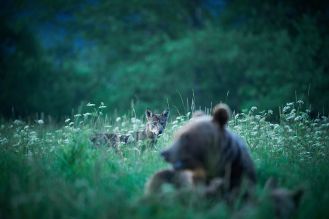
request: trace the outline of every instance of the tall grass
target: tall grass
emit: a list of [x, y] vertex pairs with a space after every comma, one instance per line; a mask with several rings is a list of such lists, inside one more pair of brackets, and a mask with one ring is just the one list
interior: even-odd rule
[[[205, 200], [193, 199], [182, 201], [170, 195], [160, 199], [143, 199], [143, 188], [148, 177], [158, 170], [167, 166], [159, 156], [159, 151], [170, 144], [174, 132], [189, 119], [191, 113], [171, 119], [164, 133], [154, 147], [149, 147], [146, 142], [137, 142], [126, 145], [120, 145], [120, 153], [106, 146], [94, 148], [88, 138], [96, 131], [128, 132], [142, 128], [144, 123], [142, 118], [126, 116], [110, 118], [102, 114], [103, 104], [96, 106], [88, 103], [87, 112], [75, 115], [65, 120], [63, 127], [58, 128], [40, 121], [29, 124], [22, 121], [3, 122], [0, 126], [0, 218], [221, 218], [233, 217], [236, 213], [222, 203], [209, 203]], [[259, 181], [258, 190], [261, 191], [266, 179], [273, 176], [279, 180], [281, 186], [291, 188], [302, 184], [307, 189], [296, 218], [329, 218], [328, 206], [329, 202], [329, 159], [329, 121], [327, 117], [311, 119], [301, 100], [295, 103], [289, 103], [280, 111], [280, 121], [277, 125], [267, 121], [273, 112], [269, 111], [259, 112], [256, 107], [233, 116], [229, 124], [230, 128], [244, 137], [248, 143], [256, 164]], [[274, 216], [264, 202], [244, 213], [244, 218], [270, 218]]]

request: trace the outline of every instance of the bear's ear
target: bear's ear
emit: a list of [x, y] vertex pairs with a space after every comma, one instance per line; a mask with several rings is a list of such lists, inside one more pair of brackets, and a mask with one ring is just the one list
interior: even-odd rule
[[224, 103], [220, 103], [215, 106], [213, 112], [213, 121], [219, 125], [220, 127], [224, 127], [227, 123], [230, 117], [230, 111], [229, 107], [225, 104]]
[[148, 108], [145, 112], [146, 117], [148, 120], [151, 116], [152, 118], [152, 113]]

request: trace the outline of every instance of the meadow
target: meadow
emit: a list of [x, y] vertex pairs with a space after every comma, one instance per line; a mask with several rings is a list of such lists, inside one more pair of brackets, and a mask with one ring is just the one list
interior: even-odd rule
[[[222, 202], [215, 202], [194, 198], [182, 201], [174, 196], [172, 190], [168, 189], [168, 193], [165, 197], [148, 199], [143, 198], [144, 186], [149, 176], [162, 168], [169, 167], [159, 155], [160, 151], [171, 144], [174, 132], [190, 118], [191, 111], [175, 117], [170, 117], [167, 127], [155, 146], [151, 146], [142, 141], [120, 146], [120, 153], [106, 146], [95, 148], [88, 138], [95, 132], [103, 131], [116, 132], [127, 132], [141, 128], [145, 120], [143, 115], [135, 115], [133, 109], [130, 114], [112, 117], [101, 112], [106, 107], [104, 104], [96, 105], [89, 103], [81, 112], [67, 119], [60, 125], [39, 119], [29, 122], [18, 120], [10, 122], [2, 120], [0, 127], [0, 218], [153, 218], [229, 218], [234, 216], [239, 207], [229, 208]], [[292, 188], [302, 185], [305, 189], [305, 194], [295, 218], [329, 218], [329, 170], [329, 119], [325, 116], [310, 118], [308, 109], [302, 101], [287, 103], [280, 111], [279, 122], [269, 122], [274, 111], [260, 111], [255, 107], [233, 114], [228, 127], [243, 136], [248, 144], [257, 168], [258, 180], [257, 192], [261, 195], [265, 181], [271, 176], [276, 178], [281, 186]], [[273, 213], [267, 203], [260, 203], [244, 212], [243, 218], [274, 218]]]

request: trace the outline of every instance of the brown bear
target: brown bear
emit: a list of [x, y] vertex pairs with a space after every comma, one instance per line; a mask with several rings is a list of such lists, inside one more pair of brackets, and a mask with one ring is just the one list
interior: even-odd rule
[[[171, 147], [161, 153], [165, 161], [172, 164], [173, 170], [166, 170], [172, 173], [178, 174], [182, 171], [192, 171], [193, 176], [193, 171], [202, 169], [204, 172], [203, 180], [206, 185], [212, 185], [214, 180], [226, 186], [225, 190], [230, 192], [239, 189], [243, 181], [246, 181], [248, 186], [254, 185], [256, 181], [256, 174], [253, 162], [247, 147], [243, 140], [237, 135], [230, 131], [226, 126], [230, 116], [230, 110], [226, 104], [218, 104], [213, 111], [213, 116], [209, 116], [199, 113], [194, 117], [185, 125], [177, 131], [174, 141]], [[152, 185], [152, 179], [155, 180], [157, 175], [156, 173], [151, 179], [148, 185]], [[151, 189], [148, 186], [146, 190]], [[156, 183], [157, 187], [160, 184]]]
[[256, 184], [256, 173], [254, 165], [247, 147], [243, 140], [237, 135], [232, 132], [226, 127], [230, 116], [230, 111], [227, 105], [223, 104], [218, 104], [213, 111], [213, 115], [209, 116], [199, 111], [195, 113], [190, 121], [177, 131], [172, 145], [161, 153], [162, 157], [168, 162], [172, 164], [172, 168], [162, 170], [154, 174], [146, 184], [145, 191], [146, 195], [155, 194], [161, 194], [161, 189], [164, 184], [172, 184], [176, 189], [188, 188], [192, 192], [203, 197], [213, 197], [222, 199], [229, 204], [237, 200], [237, 194], [241, 191], [242, 185], [246, 185], [249, 198], [245, 200], [245, 207], [232, 216], [239, 218], [244, 214], [246, 209], [257, 207], [264, 202], [270, 201], [275, 211], [277, 218], [288, 218], [296, 211], [303, 193], [302, 189], [289, 190], [284, 188], [278, 188], [272, 180], [268, 181], [265, 187], [265, 196], [262, 198], [257, 198], [251, 188]]
[[200, 168], [204, 169], [206, 173], [206, 181], [209, 182], [215, 178], [224, 178], [230, 190], [239, 187], [244, 179], [253, 184], [256, 182], [256, 174], [253, 162], [247, 147], [243, 140], [237, 135], [229, 130], [226, 126], [230, 116], [230, 110], [226, 104], [218, 104], [214, 109], [212, 117], [204, 115], [199, 116], [191, 120], [179, 130], [176, 134], [174, 142], [170, 148], [161, 153], [164, 159], [172, 165], [175, 170], [192, 170]]

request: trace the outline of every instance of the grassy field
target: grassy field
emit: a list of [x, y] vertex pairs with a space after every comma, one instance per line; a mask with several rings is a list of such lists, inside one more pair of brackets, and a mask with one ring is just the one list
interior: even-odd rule
[[[111, 119], [100, 112], [105, 106], [95, 106], [91, 103], [85, 108], [86, 113], [77, 114], [66, 120], [63, 126], [59, 127], [42, 120], [38, 120], [32, 123], [26, 123], [22, 121], [1, 122], [0, 133], [0, 218], [153, 218], [231, 218], [238, 209], [230, 209], [222, 203], [211, 203], [194, 197], [184, 201], [178, 200], [169, 190], [167, 196], [161, 198], [143, 199], [143, 191], [146, 180], [156, 171], [169, 166], [159, 157], [159, 152], [171, 143], [173, 134], [190, 117], [190, 113], [175, 118], [171, 118], [165, 132], [154, 147], [149, 147], [145, 141], [121, 146], [118, 154], [111, 148], [103, 147], [95, 149], [88, 138], [95, 131], [113, 131], [126, 132], [143, 127], [143, 117], [125, 116]], [[292, 188], [301, 185], [307, 189], [295, 218], [329, 218], [329, 121], [326, 116], [311, 120], [301, 101], [289, 103], [281, 110], [279, 124], [268, 123], [266, 119], [272, 115], [272, 111], [259, 112], [255, 106], [241, 114], [232, 115], [229, 127], [244, 137], [249, 145], [257, 168], [258, 178], [258, 191], [261, 195], [265, 180], [271, 176], [278, 179], [281, 186]], [[266, 203], [260, 203], [257, 207], [251, 208], [244, 212], [244, 218], [269, 218], [274, 217]]]

